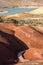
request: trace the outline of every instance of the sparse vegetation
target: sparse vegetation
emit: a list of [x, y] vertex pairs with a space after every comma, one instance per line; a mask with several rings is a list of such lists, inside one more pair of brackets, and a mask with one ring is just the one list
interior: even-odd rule
[[10, 22], [17, 24], [18, 24], [18, 21], [14, 19], [11, 19]]
[[3, 19], [1, 16], [0, 18], [0, 22], [2, 22], [13, 23], [17, 25], [25, 25], [25, 24], [29, 26], [29, 25], [32, 26], [42, 26], [43, 28], [43, 19], [32, 19], [30, 18], [29, 20], [29, 18], [25, 20], [24, 18], [24, 20], [20, 19], [22, 20], [18, 19], [13, 19], [15, 18], [9, 19], [11, 18]]
[[0, 16], [0, 22], [4, 22], [4, 21]]
[[30, 19], [25, 23], [32, 26], [40, 26], [38, 25], [43, 26], [43, 20], [37, 19]]

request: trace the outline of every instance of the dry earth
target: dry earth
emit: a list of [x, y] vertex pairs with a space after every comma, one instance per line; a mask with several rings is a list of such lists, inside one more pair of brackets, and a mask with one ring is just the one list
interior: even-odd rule
[[[22, 6], [27, 7], [36, 7], [43, 6], [43, 0], [0, 0], [0, 7], [24, 7]], [[12, 3], [13, 3], [13, 4], [12, 5]]]
[[[7, 30], [13, 30], [13, 35], [14, 35], [25, 43], [29, 48], [24, 54], [24, 58], [27, 59], [31, 60], [30, 61], [26, 63], [19, 63], [15, 65], [43, 65], [43, 33], [41, 32], [36, 28], [28, 26], [15, 26], [14, 24], [8, 23], [10, 24], [6, 23], [0, 23], [0, 30], [4, 31], [4, 32], [8, 33]], [[9, 34], [11, 34], [10, 31]], [[1, 42], [1, 38], [0, 40]], [[38, 60], [39, 60], [39, 61], [38, 62]]]

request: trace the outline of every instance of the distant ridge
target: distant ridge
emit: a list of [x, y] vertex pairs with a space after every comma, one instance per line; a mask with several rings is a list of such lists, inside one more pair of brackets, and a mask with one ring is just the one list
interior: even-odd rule
[[0, 7], [10, 7], [23, 6], [28, 6], [26, 7], [31, 6], [43, 6], [43, 0], [0, 0]]

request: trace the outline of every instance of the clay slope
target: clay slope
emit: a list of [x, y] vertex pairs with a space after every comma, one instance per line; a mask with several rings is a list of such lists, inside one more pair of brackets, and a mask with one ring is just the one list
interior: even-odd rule
[[[40, 31], [36, 31], [38, 30], [34, 28], [29, 26], [15, 26], [14, 24], [10, 24], [9, 22], [9, 24], [5, 23], [0, 23], [0, 30], [2, 30], [2, 31], [11, 35], [14, 34], [12, 35], [17, 37], [17, 38], [25, 43], [29, 49], [24, 53], [24, 58], [32, 60], [39, 60], [37, 59], [41, 60], [39, 59], [43, 60], [43, 33], [40, 33]], [[4, 39], [1, 39], [0, 37], [0, 41], [3, 41]], [[9, 32], [12, 31], [13, 31], [13, 33]], [[6, 40], [3, 42], [5, 43], [6, 41]], [[12, 39], [11, 39], [11, 40], [15, 41]], [[8, 30], [9, 30], [9, 31], [8, 32]], [[19, 44], [19, 43], [18, 42], [18, 44]]]

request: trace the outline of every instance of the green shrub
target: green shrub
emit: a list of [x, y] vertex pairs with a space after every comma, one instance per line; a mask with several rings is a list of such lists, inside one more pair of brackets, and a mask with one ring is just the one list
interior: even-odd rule
[[11, 19], [10, 22], [13, 23], [18, 24], [18, 21], [14, 19]]

